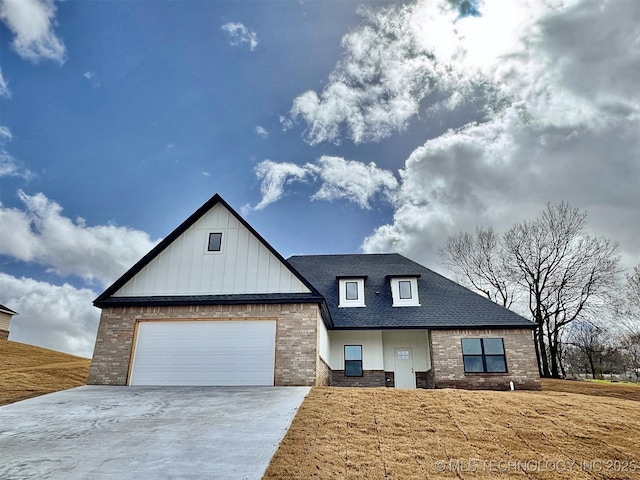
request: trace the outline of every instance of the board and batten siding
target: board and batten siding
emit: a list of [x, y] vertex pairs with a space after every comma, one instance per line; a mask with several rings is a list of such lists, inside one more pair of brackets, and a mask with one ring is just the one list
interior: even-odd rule
[[[309, 289], [257, 238], [221, 204], [217, 204], [190, 227], [112, 296], [116, 297], [139, 296], [178, 295], [250, 294], [259, 293], [309, 293]], [[207, 252], [209, 233], [222, 233], [222, 244], [220, 252]]]
[[345, 345], [362, 345], [363, 367], [364, 370], [384, 370], [382, 332], [378, 330], [333, 330], [329, 332], [331, 361], [329, 365], [332, 370], [344, 370], [344, 349]]

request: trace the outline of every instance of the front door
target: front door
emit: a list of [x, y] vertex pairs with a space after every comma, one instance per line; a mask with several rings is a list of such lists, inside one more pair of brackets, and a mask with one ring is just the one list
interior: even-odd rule
[[413, 360], [412, 349], [408, 347], [403, 347], [401, 348], [395, 348], [394, 352], [395, 354], [395, 369], [394, 376], [396, 388], [416, 388], [416, 383], [413, 365]]

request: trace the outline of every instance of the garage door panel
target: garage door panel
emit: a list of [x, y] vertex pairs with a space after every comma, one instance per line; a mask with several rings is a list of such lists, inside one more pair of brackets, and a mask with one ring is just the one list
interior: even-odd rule
[[154, 322], [139, 323], [130, 380], [130, 385], [273, 385], [275, 346], [275, 321], [170, 321]]

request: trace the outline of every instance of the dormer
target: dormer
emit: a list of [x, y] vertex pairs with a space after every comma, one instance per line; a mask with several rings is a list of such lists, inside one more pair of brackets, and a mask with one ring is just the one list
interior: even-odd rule
[[366, 276], [340, 276], [342, 277], [337, 277], [339, 290], [339, 307], [365, 307], [364, 287]]
[[415, 275], [397, 275], [399, 276], [389, 275], [388, 277], [390, 281], [390, 286], [392, 294], [393, 303], [393, 307], [397, 307], [420, 306], [418, 287], [418, 283], [417, 281], [420, 276], [419, 274]]

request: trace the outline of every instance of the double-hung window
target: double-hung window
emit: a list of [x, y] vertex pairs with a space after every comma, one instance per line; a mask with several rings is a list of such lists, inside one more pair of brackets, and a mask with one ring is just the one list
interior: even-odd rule
[[464, 338], [462, 341], [462, 349], [464, 368], [465, 373], [507, 373], [506, 361], [503, 338]]
[[345, 376], [350, 377], [363, 377], [362, 351], [362, 345], [344, 345], [345, 371]]

